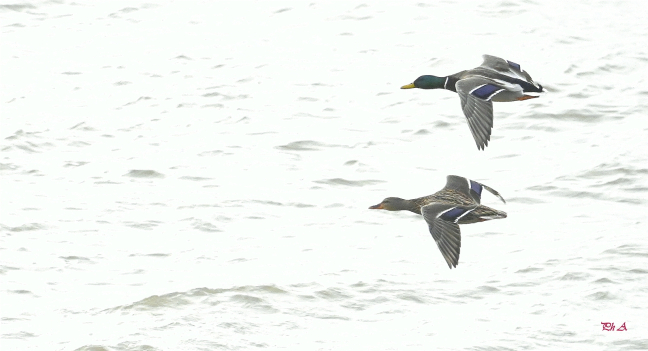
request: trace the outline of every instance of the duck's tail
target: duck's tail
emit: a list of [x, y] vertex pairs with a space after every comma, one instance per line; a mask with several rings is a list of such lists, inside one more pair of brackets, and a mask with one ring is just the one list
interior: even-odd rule
[[484, 221], [496, 219], [500, 219], [507, 218], [507, 214], [506, 212], [492, 209], [493, 210], [489, 213], [478, 216], [480, 221]]
[[520, 80], [519, 84], [522, 88], [524, 93], [543, 93], [544, 91], [543, 86], [534, 82], [527, 82]]

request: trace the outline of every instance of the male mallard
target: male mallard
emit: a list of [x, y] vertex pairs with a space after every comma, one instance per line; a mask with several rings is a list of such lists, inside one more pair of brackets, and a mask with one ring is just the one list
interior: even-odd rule
[[406, 200], [395, 197], [389, 197], [383, 200], [380, 204], [369, 207], [369, 209], [382, 209], [392, 211], [408, 210], [418, 214], [422, 214], [429, 227], [430, 232], [448, 265], [451, 269], [458, 265], [461, 242], [461, 238], [459, 224], [467, 224], [508, 217], [506, 213], [480, 204], [482, 190], [485, 189], [506, 203], [498, 192], [487, 186], [460, 176], [448, 175], [446, 186], [435, 194], [410, 200]]
[[467, 70], [445, 77], [439, 77], [431, 75], [422, 75], [412, 83], [401, 87], [402, 89], [418, 88], [423, 89], [435, 89], [442, 88], [458, 93], [461, 100], [461, 105], [478, 148], [482, 150], [488, 145], [493, 125], [493, 112], [492, 101], [503, 102], [524, 100], [537, 97], [526, 93], [538, 93], [543, 92], [542, 86], [534, 82], [528, 73], [521, 69], [519, 64], [489, 55], [483, 55], [484, 60], [482, 65], [471, 70]]

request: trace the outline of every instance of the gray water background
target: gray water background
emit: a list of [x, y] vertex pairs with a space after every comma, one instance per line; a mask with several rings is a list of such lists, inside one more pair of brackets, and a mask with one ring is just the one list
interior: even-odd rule
[[[245, 350], [250, 349], [337, 350], [648, 350], [648, 251], [646, 226], [648, 197], [648, 36], [647, 11], [642, 1], [348, 2], [98, 2], [85, 1], [3, 2], [0, 8], [0, 175], [0, 342], [3, 350]], [[492, 142], [484, 152], [477, 151], [455, 95], [446, 91], [399, 90], [422, 74], [447, 75], [479, 65], [486, 52], [518, 63], [548, 90], [541, 98], [517, 103], [496, 103]], [[449, 271], [419, 215], [367, 210], [387, 196], [414, 198], [440, 190], [448, 174], [462, 175], [496, 188], [509, 203], [485, 195], [483, 203], [507, 212], [507, 219], [462, 226], [462, 249], [459, 267]], [[600, 322], [626, 323], [626, 332], [603, 332]]]

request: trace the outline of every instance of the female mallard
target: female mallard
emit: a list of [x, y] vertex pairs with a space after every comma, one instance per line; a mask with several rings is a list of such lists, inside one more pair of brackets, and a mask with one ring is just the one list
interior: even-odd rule
[[497, 191], [485, 185], [463, 177], [448, 175], [446, 186], [435, 194], [410, 200], [393, 197], [386, 198], [380, 204], [369, 207], [369, 209], [382, 209], [392, 211], [408, 210], [418, 214], [422, 214], [428, 225], [430, 232], [448, 265], [451, 269], [458, 265], [461, 242], [461, 238], [459, 224], [467, 224], [508, 217], [506, 213], [480, 204], [482, 190], [485, 189], [506, 203]]
[[489, 55], [483, 55], [484, 60], [481, 66], [471, 70], [467, 70], [445, 77], [426, 75], [421, 76], [412, 83], [401, 87], [401, 89], [419, 88], [424, 89], [434, 89], [443, 88], [459, 94], [463, 111], [468, 121], [469, 127], [479, 149], [483, 150], [488, 143], [493, 125], [493, 112], [492, 101], [503, 102], [524, 100], [537, 97], [525, 93], [538, 93], [543, 92], [542, 86], [534, 82], [528, 73], [521, 69], [519, 64]]

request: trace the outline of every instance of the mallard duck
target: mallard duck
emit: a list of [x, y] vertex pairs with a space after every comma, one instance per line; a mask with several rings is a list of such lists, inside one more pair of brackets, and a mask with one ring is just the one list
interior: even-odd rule
[[543, 87], [539, 84], [535, 83], [529, 74], [523, 70], [519, 64], [489, 55], [483, 55], [484, 60], [481, 66], [444, 77], [439, 77], [431, 75], [423, 75], [416, 79], [413, 83], [402, 86], [401, 89], [419, 88], [424, 89], [445, 89], [459, 93], [461, 105], [478, 148], [482, 150], [488, 145], [493, 125], [493, 112], [492, 101], [503, 102], [520, 101], [538, 97], [526, 93], [543, 93]]
[[385, 198], [380, 204], [369, 207], [369, 209], [380, 209], [392, 211], [408, 210], [417, 214], [422, 214], [428, 225], [431, 234], [450, 269], [458, 265], [461, 242], [461, 237], [459, 224], [467, 224], [508, 217], [506, 213], [480, 204], [482, 190], [485, 189], [499, 198], [502, 202], [506, 203], [502, 196], [495, 190], [481, 183], [460, 176], [448, 175], [445, 187], [441, 190], [432, 195], [409, 200], [393, 197]]

